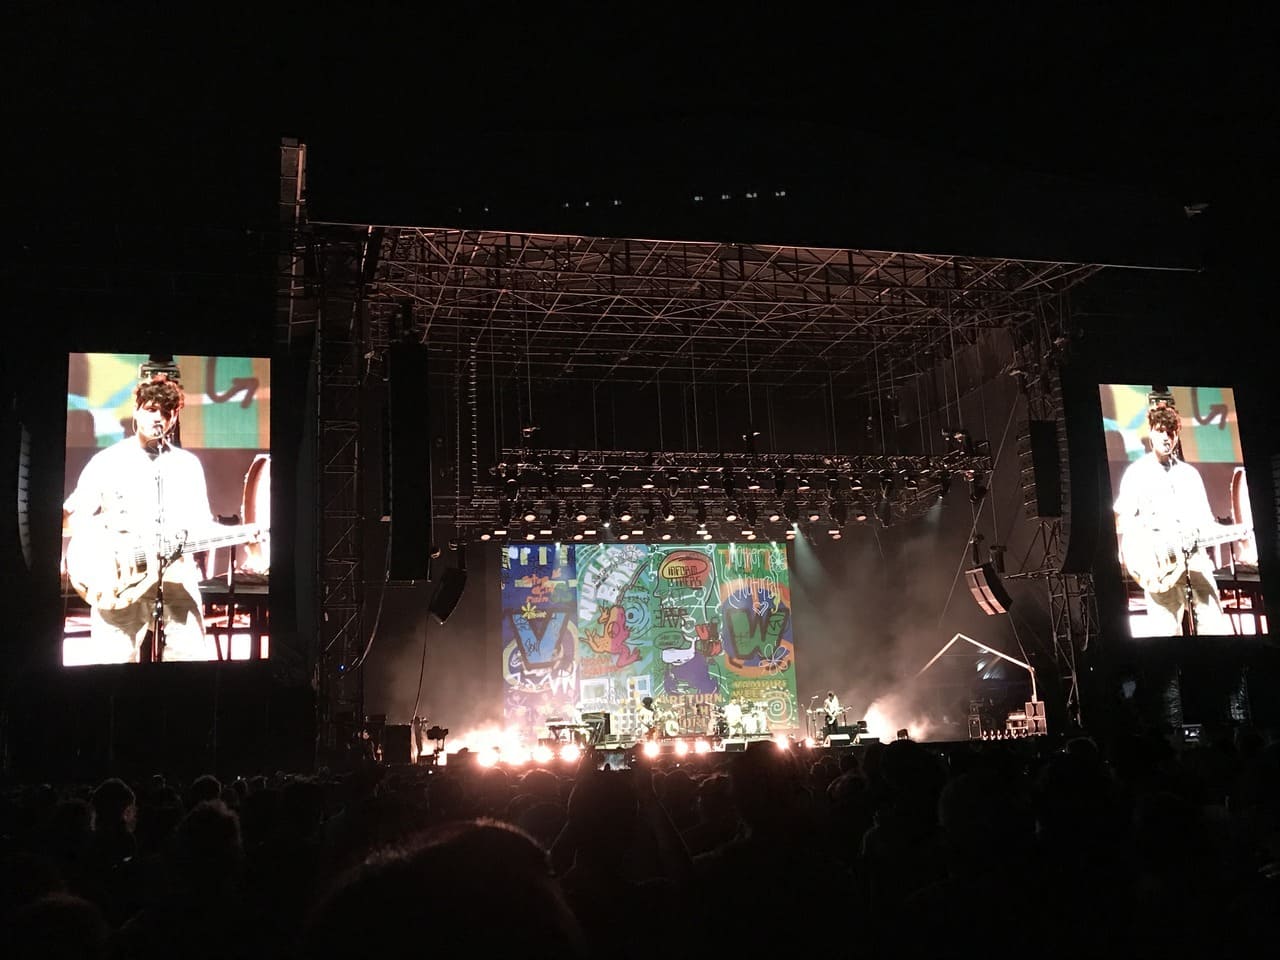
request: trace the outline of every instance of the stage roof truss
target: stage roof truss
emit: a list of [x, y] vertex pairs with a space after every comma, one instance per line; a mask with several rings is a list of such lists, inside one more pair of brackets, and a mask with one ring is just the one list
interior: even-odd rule
[[369, 309], [371, 346], [380, 347], [404, 331], [405, 304], [412, 310], [412, 335], [429, 344], [444, 363], [473, 358], [500, 378], [737, 386], [743, 383], [805, 390], [834, 380], [842, 397], [867, 394], [927, 369], [984, 329], [1003, 327], [1033, 315], [1044, 301], [1056, 298], [1101, 269], [1098, 265], [863, 250], [627, 239], [432, 228], [386, 228], [365, 298]]

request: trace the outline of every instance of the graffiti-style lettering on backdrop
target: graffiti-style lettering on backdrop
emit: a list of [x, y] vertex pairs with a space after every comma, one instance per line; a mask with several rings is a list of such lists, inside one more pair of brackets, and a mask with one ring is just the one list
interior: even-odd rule
[[577, 583], [573, 545], [540, 544], [510, 547], [502, 553], [502, 629], [504, 689], [504, 712], [506, 723], [536, 737], [548, 719], [567, 715], [577, 701]]
[[[610, 712], [613, 732], [626, 736], [637, 731], [636, 710], [644, 696], [654, 697], [664, 731], [672, 735], [703, 735], [715, 732], [720, 708], [729, 707], [742, 732], [758, 734], [794, 730], [798, 725], [789, 579], [784, 547], [776, 545], [678, 545], [600, 544], [567, 548], [574, 561], [563, 563], [557, 582], [573, 581], [571, 592], [576, 596], [576, 659], [572, 666], [579, 709]], [[527, 724], [567, 706], [563, 698], [530, 711], [527, 695], [513, 702], [512, 638], [504, 637], [508, 686], [507, 723], [524, 729], [529, 738], [539, 734]], [[527, 568], [508, 551], [508, 588], [504, 587], [504, 626], [518, 623], [524, 600], [519, 583], [529, 582]], [[553, 607], [560, 611], [560, 593]]]

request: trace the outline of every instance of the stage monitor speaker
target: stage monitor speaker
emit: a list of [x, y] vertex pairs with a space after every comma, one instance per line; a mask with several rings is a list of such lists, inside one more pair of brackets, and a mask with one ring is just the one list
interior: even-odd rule
[[730, 753], [745, 752], [747, 744], [742, 740], [723, 740], [724, 752]]
[[386, 446], [385, 468], [389, 473], [387, 512], [390, 516], [389, 579], [395, 581], [429, 580], [432, 531], [429, 387], [429, 365], [427, 348], [413, 341], [392, 344], [388, 353], [388, 413], [387, 431], [383, 441]]
[[1036, 497], [1037, 515], [1042, 518], [1056, 518], [1062, 516], [1062, 498], [1061, 465], [1058, 442], [1057, 423], [1051, 420], [1030, 420], [1028, 426]]
[[970, 716], [968, 719], [968, 733], [969, 739], [977, 740], [982, 738], [983, 734], [982, 723], [980, 717]]
[[823, 739], [823, 747], [834, 747], [849, 746], [851, 743], [851, 736], [847, 733], [835, 733]]
[[385, 726], [382, 731], [382, 755], [384, 763], [393, 764], [408, 764], [413, 761], [412, 752], [412, 733], [411, 726], [407, 724], [394, 724]]
[[1032, 701], [1024, 703], [1024, 712], [1028, 718], [1045, 716], [1045, 705], [1044, 701]]
[[965, 576], [970, 592], [981, 609], [988, 615], [1006, 614], [1012, 605], [1012, 600], [1003, 585], [993, 565], [989, 562], [966, 571]]
[[444, 624], [455, 609], [460, 600], [466, 584], [467, 575], [465, 570], [451, 567], [445, 570], [429, 604], [429, 612], [435, 616], [441, 624]]

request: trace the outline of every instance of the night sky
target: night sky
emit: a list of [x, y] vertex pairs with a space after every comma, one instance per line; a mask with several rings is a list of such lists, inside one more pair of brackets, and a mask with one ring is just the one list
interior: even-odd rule
[[[239, 223], [269, 218], [273, 167], [260, 168], [282, 134], [313, 143], [314, 161], [354, 175], [330, 178], [330, 192], [404, 193], [471, 193], [475, 183], [425, 183], [417, 174], [441, 163], [489, 183], [526, 160], [521, 144], [544, 137], [580, 144], [582, 173], [593, 172], [593, 142], [624, 141], [636, 131], [700, 128], [709, 139], [731, 144], [742, 134], [817, 125], [825, 138], [865, 151], [885, 142], [925, 151], [940, 164], [972, 158], [1019, 170], [1198, 202], [1227, 204], [1270, 184], [1277, 67], [1272, 35], [1244, 8], [1232, 18], [1159, 19], [1098, 5], [981, 5], [977, 8], [854, 9], [833, 15], [732, 8], [712, 12], [646, 7], [628, 15], [589, 4], [556, 19], [527, 10], [432, 11], [431, 18], [418, 11], [370, 15], [358, 7], [288, 17], [220, 11], [205, 22], [85, 9], [71, 13], [37, 5], [11, 29], [5, 116], [12, 189], [8, 201], [33, 216], [77, 218], [90, 215]], [[505, 138], [506, 149], [468, 155], [475, 136]], [[374, 157], [383, 177], [358, 176]]]

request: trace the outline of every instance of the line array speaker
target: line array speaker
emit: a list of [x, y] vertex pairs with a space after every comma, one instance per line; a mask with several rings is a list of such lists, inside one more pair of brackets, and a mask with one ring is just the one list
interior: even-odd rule
[[400, 342], [390, 346], [388, 361], [388, 430], [384, 441], [389, 447], [390, 580], [408, 581], [429, 579], [429, 570], [432, 530], [429, 392], [429, 360], [426, 346], [413, 342]]

